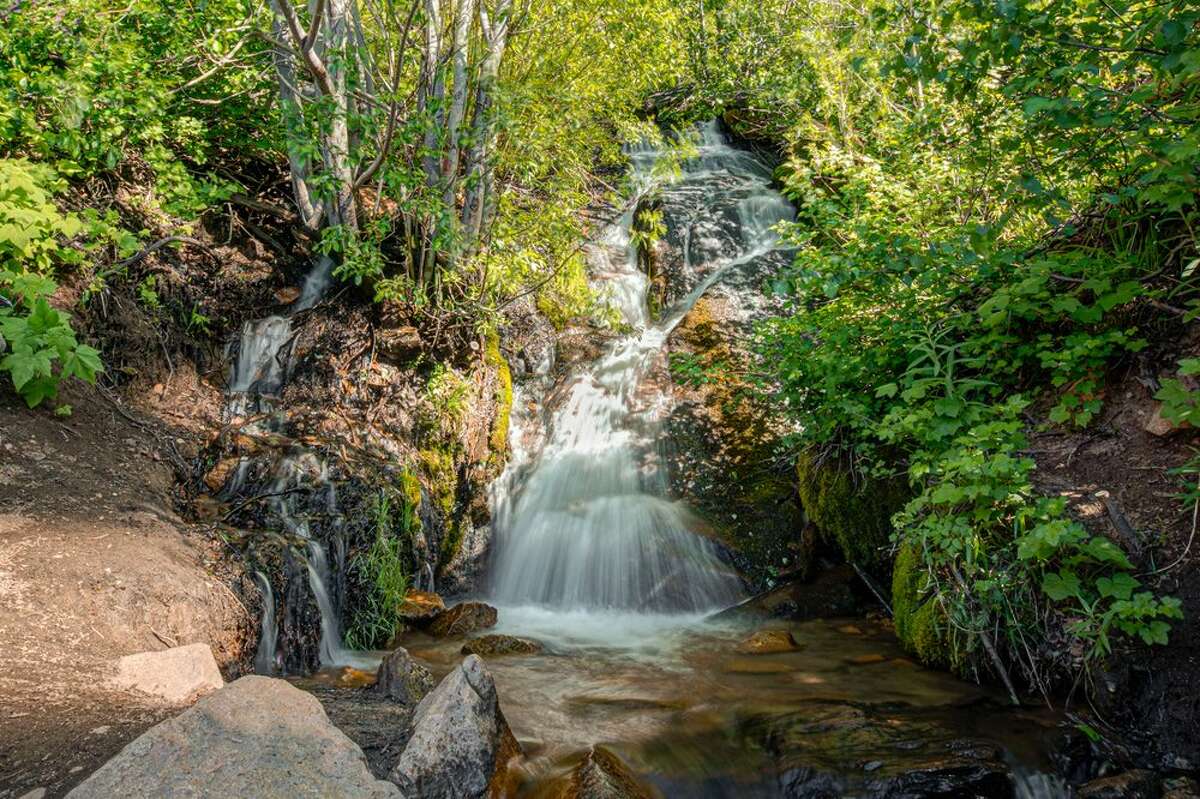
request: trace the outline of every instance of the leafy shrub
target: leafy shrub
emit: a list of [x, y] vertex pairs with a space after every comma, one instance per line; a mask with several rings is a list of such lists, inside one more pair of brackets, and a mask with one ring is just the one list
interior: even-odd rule
[[58, 287], [48, 274], [56, 264], [77, 262], [81, 253], [63, 246], [62, 241], [77, 236], [85, 226], [76, 216], [59, 212], [52, 200], [51, 191], [61, 185], [51, 170], [18, 160], [0, 160], [0, 355], [0, 372], [8, 374], [13, 386], [31, 408], [57, 396], [60, 381], [75, 377], [91, 382], [103, 368], [98, 351], [77, 341], [67, 314], [52, 307], [48, 301]]

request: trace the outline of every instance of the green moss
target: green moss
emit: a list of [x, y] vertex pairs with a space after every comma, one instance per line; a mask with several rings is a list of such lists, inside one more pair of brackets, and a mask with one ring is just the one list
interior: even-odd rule
[[410, 517], [409, 524], [415, 525], [415, 529], [419, 529], [420, 525], [418, 510], [422, 500], [421, 484], [416, 474], [408, 469], [403, 469], [400, 474], [398, 485], [399, 494], [403, 502], [403, 510]]
[[927, 591], [927, 573], [919, 546], [907, 541], [900, 548], [893, 569], [892, 597], [895, 631], [903, 646], [923, 663], [933, 667], [950, 668], [954, 661], [946, 633], [945, 614], [935, 596], [930, 596]]
[[497, 383], [496, 400], [496, 412], [489, 439], [489, 466], [494, 470], [498, 470], [508, 456], [508, 438], [513, 400], [513, 383], [510, 367], [500, 351], [498, 335], [493, 332], [487, 336], [485, 344], [485, 362], [496, 370]]
[[858, 485], [848, 469], [836, 462], [818, 464], [812, 452], [805, 452], [797, 459], [796, 470], [800, 501], [809, 519], [818, 529], [825, 540], [839, 547], [847, 561], [876, 572], [885, 570], [892, 529], [891, 517], [906, 502], [907, 494], [900, 480], [865, 480]]
[[445, 527], [439, 549], [438, 570], [443, 569], [453, 558], [457, 552], [463, 538], [463, 529], [456, 513], [458, 478], [453, 452], [448, 449], [431, 448], [420, 451], [419, 456], [423, 471], [426, 476], [432, 501], [439, 512]]

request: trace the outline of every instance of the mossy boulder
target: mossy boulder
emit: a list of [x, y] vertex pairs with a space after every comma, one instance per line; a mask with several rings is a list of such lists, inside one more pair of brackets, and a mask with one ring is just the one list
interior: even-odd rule
[[788, 460], [779, 456], [781, 441], [788, 429], [768, 403], [764, 402], [746, 375], [751, 356], [739, 346], [744, 339], [734, 323], [739, 305], [727, 297], [702, 297], [673, 331], [669, 341], [675, 402], [667, 422], [669, 448], [667, 454], [672, 490], [702, 515], [707, 531], [734, 552], [734, 563], [755, 585], [765, 587], [784, 572], [807, 576], [813, 549], [796, 496], [794, 478]]
[[952, 653], [946, 632], [946, 620], [944, 612], [936, 597], [930, 595], [927, 589], [927, 572], [918, 544], [907, 542], [900, 547], [893, 569], [892, 597], [895, 631], [902, 645], [925, 665], [948, 669], [953, 663]]
[[908, 494], [902, 481], [897, 479], [859, 479], [843, 464], [834, 459], [822, 461], [812, 452], [804, 452], [797, 458], [796, 467], [797, 485], [800, 503], [809, 520], [819, 531], [823, 540], [838, 547], [847, 561], [874, 572], [886, 572], [892, 530], [891, 517], [907, 502]]

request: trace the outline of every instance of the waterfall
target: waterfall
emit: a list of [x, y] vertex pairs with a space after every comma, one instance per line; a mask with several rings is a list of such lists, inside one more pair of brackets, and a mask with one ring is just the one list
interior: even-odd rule
[[[282, 457], [275, 468], [271, 507], [286, 529], [304, 544], [308, 583], [319, 610], [321, 623], [320, 660], [323, 666], [339, 665], [350, 660], [342, 642], [338, 609], [331, 587], [335, 584], [323, 543], [314, 538], [295, 496], [303, 489], [326, 493], [325, 513], [341, 529], [334, 485], [329, 479], [325, 465], [311, 451]], [[227, 413], [230, 418], [271, 411], [288, 378], [292, 363], [294, 338], [291, 316], [273, 315], [258, 320], [245, 322], [230, 377]], [[255, 572], [264, 596], [264, 615], [255, 666], [261, 674], [275, 671], [278, 634], [272, 589], [268, 578], [260, 572]], [[329, 285], [333, 263], [327, 256], [322, 256], [307, 275], [299, 298], [292, 308], [292, 314], [308, 310], [320, 300]], [[249, 463], [243, 458], [228, 490], [235, 492], [242, 487]], [[277, 423], [272, 419], [250, 422], [248, 429], [263, 432], [273, 432]], [[339, 567], [343, 566], [344, 555], [339, 554]]]
[[260, 637], [254, 663], [256, 674], [273, 674], [276, 670], [276, 648], [278, 637], [278, 630], [275, 613], [275, 601], [269, 579], [260, 571], [255, 571], [255, 578], [262, 594], [263, 612], [260, 631]]
[[[609, 611], [660, 614], [703, 613], [735, 602], [742, 592], [739, 578], [721, 561], [716, 544], [696, 532], [702, 527], [686, 507], [669, 499], [663, 457], [663, 422], [671, 404], [670, 388], [661, 379], [668, 336], [701, 296], [724, 275], [776, 248], [773, 225], [792, 216], [791, 206], [768, 185], [770, 171], [750, 155], [730, 148], [713, 124], [699, 130], [696, 158], [684, 163], [680, 181], [658, 189], [665, 194], [693, 198], [698, 220], [703, 218], [716, 197], [732, 204], [737, 241], [717, 256], [696, 259], [693, 287], [654, 324], [647, 310], [648, 278], [638, 269], [635, 249], [631, 245], [632, 210], [599, 236], [588, 251], [593, 274], [632, 331], [611, 344], [604, 355], [553, 393], [562, 398], [547, 417], [513, 413], [513, 458], [494, 495], [496, 540], [492, 596], [499, 605], [569, 611]], [[647, 187], [660, 153], [644, 146], [630, 153], [634, 186]], [[703, 240], [711, 235], [702, 225], [688, 235]], [[541, 443], [535, 453], [521, 443], [527, 438]]]

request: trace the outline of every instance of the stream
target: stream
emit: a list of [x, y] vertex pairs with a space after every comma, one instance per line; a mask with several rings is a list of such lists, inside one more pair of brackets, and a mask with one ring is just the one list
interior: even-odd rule
[[[1050, 712], [1006, 707], [998, 694], [920, 666], [905, 656], [886, 622], [856, 618], [786, 622], [719, 613], [745, 599], [746, 589], [692, 510], [670, 496], [664, 423], [673, 403], [665, 348], [672, 331], [705, 292], [721, 291], [751, 309], [759, 301], [762, 267], [786, 261], [773, 228], [794, 211], [771, 186], [769, 169], [747, 152], [731, 147], [714, 124], [699, 129], [695, 152], [670, 180], [656, 174], [663, 153], [644, 146], [631, 151], [633, 185], [688, 209], [691, 221], [682, 235], [682, 283], [659, 314], [649, 313], [650, 282], [637, 265], [631, 209], [600, 233], [587, 251], [595, 285], [623, 315], [622, 331], [592, 363], [555, 379], [549, 361], [515, 391], [511, 426], [512, 458], [492, 490], [494, 540], [490, 573], [476, 596], [499, 609], [496, 632], [533, 639], [545, 648], [538, 654], [487, 658], [506, 717], [524, 750], [522, 794], [532, 796], [597, 744], [613, 749], [638, 775], [668, 797], [978, 796], [1054, 797], [1067, 795], [1050, 773], [1049, 743], [1060, 719]], [[321, 661], [332, 684], [339, 666], [373, 667], [381, 657], [344, 650], [327, 590], [331, 577], [327, 554], [282, 500], [275, 511], [308, 547], [308, 581], [321, 611]], [[235, 404], [277, 388], [286, 375], [289, 320], [277, 316], [247, 328], [241, 361], [255, 366], [233, 380]], [[417, 631], [398, 641], [441, 678], [461, 661], [462, 640], [435, 639]], [[304, 455], [283, 462], [275, 479], [280, 493], [300, 480], [323, 485], [322, 464]], [[258, 658], [259, 671], [276, 671], [274, 598], [266, 576], [258, 575], [268, 606]], [[795, 644], [772, 654], [745, 653], [742, 641], [763, 629], [790, 635]], [[334, 487], [328, 483], [328, 516], [338, 515]]]
[[[497, 632], [534, 639], [545, 647], [543, 654], [489, 659], [506, 716], [524, 749], [531, 793], [597, 743], [610, 747], [667, 796], [734, 797], [881, 795], [962, 795], [962, 789], [982, 795], [1065, 796], [1056, 783], [1045, 776], [1041, 740], [1059, 721], [1047, 713], [1010, 711], [988, 691], [919, 666], [905, 657], [887, 626], [861, 620], [818, 620], [793, 624], [717, 618], [712, 614], [741, 600], [742, 585], [687, 508], [667, 495], [663, 422], [672, 403], [664, 347], [671, 332], [701, 295], [719, 283], [737, 286], [740, 270], [778, 253], [773, 227], [794, 212], [770, 184], [770, 171], [750, 155], [729, 145], [714, 124], [700, 128], [696, 156], [684, 162], [678, 179], [658, 184], [662, 196], [695, 209], [684, 252], [686, 284], [655, 321], [647, 311], [648, 278], [639, 270], [631, 240], [632, 210], [603, 232], [588, 252], [593, 276], [622, 312], [628, 330], [593, 363], [550, 386], [549, 377], [518, 390], [512, 420], [513, 457], [494, 489], [494, 550], [491, 580], [480, 597], [499, 608]], [[402, 643], [440, 675], [461, 661], [460, 643], [412, 634]], [[738, 654], [739, 643], [760, 626], [790, 631], [798, 647], [778, 654]], [[633, 185], [648, 190], [661, 154], [645, 146], [632, 152]]]

